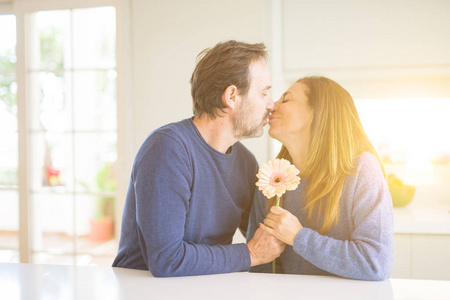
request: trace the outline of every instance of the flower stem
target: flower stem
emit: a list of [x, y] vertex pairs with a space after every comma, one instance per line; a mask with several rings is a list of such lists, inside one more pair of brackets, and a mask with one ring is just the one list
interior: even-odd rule
[[281, 197], [277, 196], [277, 200], [275, 205], [279, 207], [280, 205], [279, 206], [280, 202], [280, 198]]
[[[273, 274], [276, 274], [276, 258], [272, 263]], [[277, 196], [277, 200], [275, 206], [278, 206], [279, 208], [280, 204], [279, 206], [280, 202], [280, 198], [281, 197]]]

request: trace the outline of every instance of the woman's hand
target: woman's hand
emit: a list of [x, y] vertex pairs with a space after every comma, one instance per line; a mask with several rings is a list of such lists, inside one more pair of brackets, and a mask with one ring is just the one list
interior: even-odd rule
[[301, 228], [303, 228], [297, 217], [292, 214], [288, 211], [280, 207], [272, 206], [264, 221], [264, 224], [260, 224], [261, 229], [270, 234], [274, 236], [283, 242], [287, 244], [293, 246], [294, 240]]

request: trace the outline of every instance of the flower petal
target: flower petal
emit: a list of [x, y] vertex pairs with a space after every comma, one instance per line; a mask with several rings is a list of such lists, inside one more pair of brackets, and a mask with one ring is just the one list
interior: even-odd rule
[[272, 161], [269, 161], [261, 166], [258, 172], [257, 176], [258, 180], [256, 184], [262, 192], [267, 198], [271, 198], [276, 195], [280, 197], [288, 190], [295, 190], [300, 182], [299, 171], [294, 165], [291, 165], [289, 161], [285, 159], [276, 159]]

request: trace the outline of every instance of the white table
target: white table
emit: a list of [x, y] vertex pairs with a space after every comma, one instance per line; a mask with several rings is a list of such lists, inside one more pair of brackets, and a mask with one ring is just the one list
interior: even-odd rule
[[153, 278], [148, 271], [133, 270], [120, 268], [23, 264], [0, 263], [0, 299], [10, 300], [19, 299], [78, 299], [82, 300], [95, 299], [106, 299], [110, 300], [121, 299], [133, 300], [144, 299], [300, 299], [381, 299], [385, 300], [392, 299], [450, 299], [450, 281], [437, 281], [393, 279], [382, 282], [372, 282], [352, 280], [337, 277], [269, 274], [243, 273], [238, 273], [172, 278]]

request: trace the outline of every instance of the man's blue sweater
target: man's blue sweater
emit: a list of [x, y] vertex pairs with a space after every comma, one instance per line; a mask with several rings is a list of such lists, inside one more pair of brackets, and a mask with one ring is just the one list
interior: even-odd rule
[[233, 145], [226, 154], [220, 153], [207, 144], [190, 118], [179, 122], [166, 125], [152, 132], [144, 142], [137, 154], [133, 167], [123, 214], [121, 235], [118, 254], [112, 266], [139, 269], [147, 269], [156, 277], [197, 275], [243, 271], [249, 271], [251, 260], [246, 244], [231, 244], [233, 235], [238, 227], [245, 233], [254, 192], [258, 166], [254, 156], [239, 142]]

